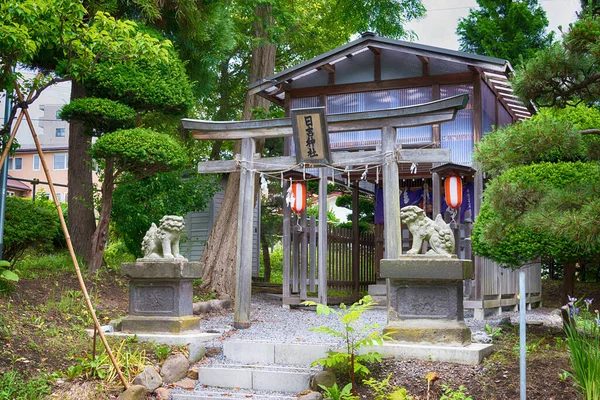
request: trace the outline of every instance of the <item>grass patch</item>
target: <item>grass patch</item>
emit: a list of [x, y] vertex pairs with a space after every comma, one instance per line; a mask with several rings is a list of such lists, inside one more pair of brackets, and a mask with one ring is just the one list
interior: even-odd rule
[[[26, 279], [42, 278], [51, 276], [57, 273], [69, 271], [73, 270], [73, 266], [71, 258], [67, 251], [51, 254], [40, 254], [33, 252], [28, 253], [20, 260], [16, 262], [14, 270], [21, 278]], [[78, 261], [81, 266], [81, 260]]]
[[51, 381], [56, 377], [53, 375], [43, 375], [27, 380], [17, 371], [9, 371], [0, 375], [0, 400], [12, 400], [16, 399], [23, 400], [36, 400], [42, 398], [42, 395], [46, 395], [51, 393]]

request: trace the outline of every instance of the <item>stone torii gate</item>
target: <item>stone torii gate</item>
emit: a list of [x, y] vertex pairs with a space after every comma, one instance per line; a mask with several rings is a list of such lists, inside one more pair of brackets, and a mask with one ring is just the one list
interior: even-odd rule
[[[236, 160], [226, 160], [202, 162], [198, 165], [198, 173], [217, 173], [240, 172], [236, 269], [236, 284], [233, 326], [238, 329], [250, 328], [250, 317], [252, 261], [248, 254], [252, 253], [253, 216], [255, 188], [255, 173], [280, 171], [306, 167], [319, 167], [320, 182], [319, 189], [319, 217], [327, 214], [326, 196], [327, 190], [327, 165], [299, 165], [294, 156], [273, 157], [261, 159], [259, 154], [255, 154], [255, 139], [293, 136], [291, 118], [267, 120], [252, 120], [233, 122], [210, 121], [182, 119], [183, 129], [191, 130], [196, 140], [242, 140], [241, 154], [236, 156]], [[384, 182], [384, 216], [386, 225], [384, 241], [387, 259], [397, 259], [401, 254], [401, 236], [398, 163], [445, 163], [450, 161], [450, 149], [403, 149], [396, 142], [396, 128], [402, 128], [441, 123], [453, 120], [457, 111], [466, 107], [469, 96], [465, 94], [418, 105], [375, 111], [327, 115], [328, 133], [379, 129], [382, 133], [381, 148], [356, 152], [343, 151], [331, 153], [331, 166], [338, 167], [383, 164], [382, 177]], [[318, 301], [327, 304], [327, 225], [321, 221], [318, 227]], [[289, 229], [289, 209], [284, 216], [284, 229]], [[290, 243], [283, 243], [285, 249], [289, 249]]]

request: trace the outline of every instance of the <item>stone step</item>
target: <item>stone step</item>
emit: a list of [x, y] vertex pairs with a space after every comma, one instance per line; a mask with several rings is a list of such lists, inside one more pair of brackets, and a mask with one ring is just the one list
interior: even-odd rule
[[228, 340], [223, 342], [223, 354], [228, 360], [239, 363], [246, 363], [250, 364], [257, 363], [310, 366], [313, 361], [327, 356], [327, 351], [336, 347], [336, 345], [332, 343], [311, 344], [307, 343], [276, 343], [264, 341], [244, 340]]
[[234, 388], [258, 390], [273, 391], [291, 393], [299, 393], [309, 389], [311, 378], [319, 370], [312, 368], [304, 368], [273, 366], [265, 366], [237, 364], [215, 364], [205, 367], [200, 367], [198, 373], [198, 383], [206, 386], [226, 388]]
[[171, 400], [237, 400], [235, 399], [244, 400], [297, 400], [297, 396], [292, 396], [281, 394], [269, 394], [271, 395], [257, 393], [250, 391], [241, 391], [221, 390], [216, 389], [212, 390], [200, 391], [184, 393], [171, 393]]

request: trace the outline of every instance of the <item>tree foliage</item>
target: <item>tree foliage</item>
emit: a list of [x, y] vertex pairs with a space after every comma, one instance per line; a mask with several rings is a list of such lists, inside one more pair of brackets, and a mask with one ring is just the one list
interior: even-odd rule
[[115, 177], [127, 172], [138, 179], [160, 172], [182, 168], [187, 164], [188, 160], [185, 150], [174, 137], [148, 129], [140, 128], [120, 130], [108, 135], [104, 135], [96, 141], [92, 147], [92, 156], [102, 166], [109, 159], [114, 160], [115, 172]]
[[28, 199], [12, 196], [6, 198], [5, 226], [3, 248], [3, 258], [8, 261], [14, 264], [23, 254], [26, 249], [32, 246], [37, 246], [40, 248], [51, 246], [53, 240], [56, 234], [58, 228], [57, 219], [53, 212], [48, 208], [35, 203]]
[[582, 18], [570, 25], [569, 30], [562, 36], [562, 41], [537, 54], [523, 65], [513, 79], [514, 92], [526, 101], [533, 100], [540, 106], [554, 106], [563, 107], [581, 102], [588, 104], [594, 104], [600, 95], [600, 20], [598, 16], [587, 14]]
[[560, 262], [583, 259], [600, 251], [600, 238], [596, 217], [600, 209], [600, 203], [597, 199], [600, 194], [600, 171], [596, 162], [577, 162], [552, 163], [545, 162], [511, 167], [490, 182], [485, 191], [483, 205], [473, 230], [473, 247], [478, 254], [511, 267], [518, 267], [543, 256], [549, 256]]
[[496, 175], [508, 168], [542, 162], [575, 161], [585, 159], [586, 155], [586, 149], [581, 133], [567, 122], [544, 116], [536, 117], [531, 120], [519, 122], [507, 126], [488, 135], [476, 147], [474, 157], [483, 170]]
[[511, 0], [477, 0], [479, 7], [475, 9], [471, 9], [468, 16], [460, 20], [456, 32], [459, 37], [460, 50], [476, 54], [506, 59], [514, 65], [522, 58], [529, 59], [539, 50], [546, 48], [552, 43], [553, 35], [546, 32], [548, 21], [546, 14], [542, 7], [538, 5], [538, 0], [515, 1]]
[[[84, 84], [87, 92], [94, 96], [115, 100], [134, 108], [137, 112], [159, 111], [165, 114], [183, 115], [192, 108], [194, 100], [192, 89], [192, 84], [186, 73], [183, 63], [174, 48], [169, 46], [164, 57], [157, 60], [142, 57], [126, 62], [108, 60], [98, 63], [92, 72], [87, 75]], [[138, 25], [136, 29], [144, 34], [154, 38], [162, 45], [170, 42], [161, 38], [155, 30]]]
[[113, 132], [119, 129], [124, 129], [133, 128], [135, 124], [136, 113], [135, 110], [128, 106], [115, 101], [103, 98], [87, 97], [86, 98], [74, 99], [68, 104], [62, 107], [59, 114], [60, 118], [69, 122], [78, 121], [82, 123], [88, 128], [84, 132], [93, 136], [100, 136], [103, 134]]

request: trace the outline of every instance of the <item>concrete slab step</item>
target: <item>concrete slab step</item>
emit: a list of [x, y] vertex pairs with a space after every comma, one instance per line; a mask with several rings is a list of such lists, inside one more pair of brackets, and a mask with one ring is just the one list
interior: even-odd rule
[[272, 366], [244, 365], [239, 364], [215, 364], [205, 367], [200, 367], [198, 373], [198, 383], [204, 385], [213, 387], [232, 388], [272, 391], [291, 393], [299, 393], [309, 389], [312, 376], [319, 370], [315, 368], [303, 368]]
[[247, 399], [256, 400], [297, 400], [297, 396], [291, 396], [283, 394], [262, 394], [250, 391], [236, 391], [218, 390], [211, 390], [183, 393], [172, 393], [171, 396], [172, 400], [249, 400]]
[[242, 340], [228, 340], [223, 342], [223, 354], [228, 360], [239, 363], [262, 363], [271, 364], [294, 365], [310, 366], [312, 362], [327, 355], [327, 351], [336, 347], [333, 343], [312, 344], [306, 343], [276, 343], [264, 341]]

